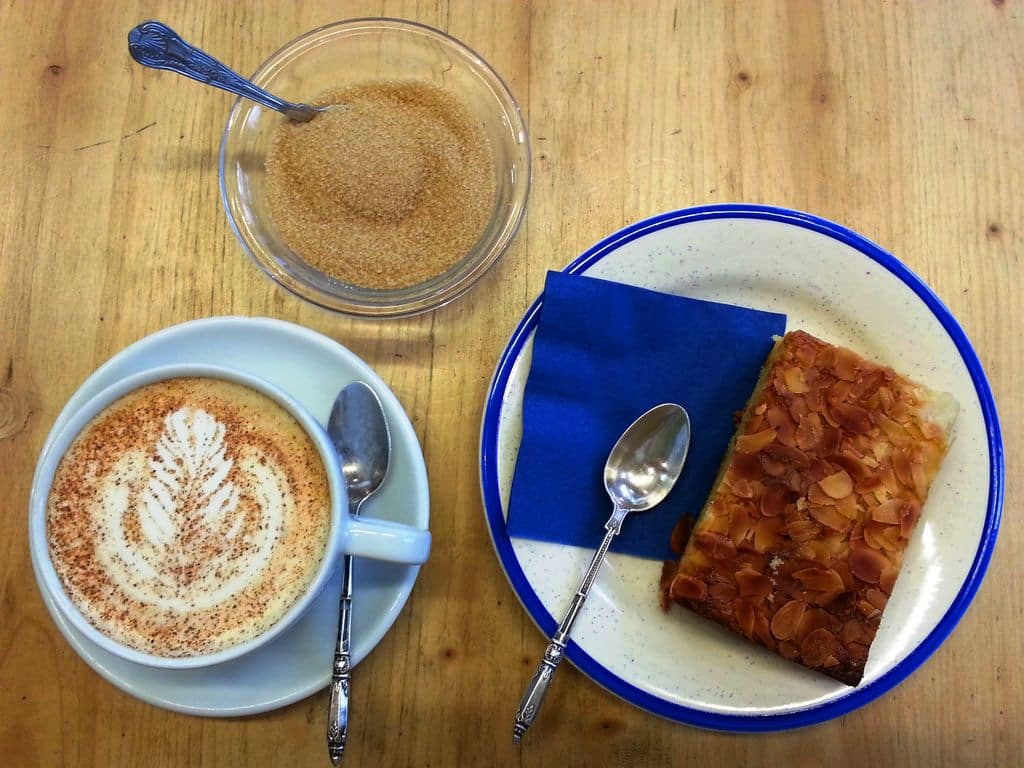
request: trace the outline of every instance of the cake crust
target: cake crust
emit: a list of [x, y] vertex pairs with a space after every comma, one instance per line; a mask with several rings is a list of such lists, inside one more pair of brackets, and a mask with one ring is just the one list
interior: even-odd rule
[[719, 477], [678, 563], [667, 566], [661, 577], [663, 605], [674, 601], [796, 662], [855, 687], [861, 681], [868, 654], [934, 477], [947, 451], [956, 408], [950, 396], [938, 394], [844, 348], [833, 346], [799, 330], [780, 338], [766, 362], [760, 381], [744, 412]]

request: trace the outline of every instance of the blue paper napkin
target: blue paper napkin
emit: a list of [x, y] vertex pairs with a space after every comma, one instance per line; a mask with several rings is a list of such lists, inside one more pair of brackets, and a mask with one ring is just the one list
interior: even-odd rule
[[612, 506], [603, 488], [603, 466], [612, 447], [623, 431], [646, 410], [665, 401], [683, 404], [691, 418], [692, 438], [684, 473], [667, 499], [653, 510], [629, 517], [611, 550], [659, 560], [674, 558], [669, 543], [672, 530], [682, 513], [697, 514], [703, 506], [735, 427], [733, 417], [747, 403], [776, 335], [785, 333], [785, 315], [669, 295], [612, 282], [549, 271], [525, 392], [522, 442], [513, 479], [508, 522], [509, 535], [590, 548], [598, 547]]

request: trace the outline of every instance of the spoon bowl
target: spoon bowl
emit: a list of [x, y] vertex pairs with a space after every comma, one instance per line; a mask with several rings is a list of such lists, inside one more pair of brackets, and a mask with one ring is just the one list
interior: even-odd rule
[[385, 416], [378, 397], [368, 385], [362, 382], [355, 382], [344, 388], [338, 396], [332, 409], [327, 426], [328, 434], [337, 451], [353, 514], [358, 514], [359, 506], [382, 485], [388, 469], [391, 449], [390, 436]]
[[621, 436], [610, 453], [604, 471], [605, 488], [616, 508], [632, 512], [646, 511], [663, 501], [677, 480], [687, 457], [691, 427], [687, 412], [679, 405], [668, 403], [652, 408], [635, 421]]

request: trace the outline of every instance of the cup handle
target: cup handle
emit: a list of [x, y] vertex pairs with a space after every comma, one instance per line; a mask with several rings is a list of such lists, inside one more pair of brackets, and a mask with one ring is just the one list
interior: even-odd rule
[[347, 532], [342, 544], [341, 551], [346, 554], [355, 556], [401, 563], [418, 564], [424, 563], [428, 558], [431, 545], [431, 535], [429, 531], [402, 524], [376, 519], [350, 517], [347, 522]]

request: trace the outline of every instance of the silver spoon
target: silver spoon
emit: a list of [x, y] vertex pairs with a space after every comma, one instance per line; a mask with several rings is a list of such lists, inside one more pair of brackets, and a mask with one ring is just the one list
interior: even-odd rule
[[150, 68], [168, 70], [255, 101], [264, 106], [282, 113], [291, 120], [305, 123], [331, 107], [317, 107], [302, 103], [292, 103], [279, 98], [260, 88], [206, 53], [185, 42], [177, 33], [165, 24], [155, 21], [147, 21], [132, 29], [128, 35], [129, 53], [135, 61]]
[[[343, 388], [334, 402], [327, 426], [327, 432], [337, 452], [346, 484], [351, 514], [357, 517], [363, 502], [379, 489], [387, 473], [391, 448], [390, 436], [385, 415], [379, 398], [367, 384], [357, 381]], [[353, 558], [345, 554], [343, 561], [343, 574], [337, 642], [334, 656], [327, 726], [328, 751], [333, 765], [338, 766], [343, 756], [347, 737], [349, 704], [352, 585]]]
[[678, 479], [686, 459], [691, 433], [689, 416], [681, 406], [669, 403], [655, 406], [640, 417], [622, 434], [609, 455], [604, 472], [605, 488], [613, 503], [613, 513], [605, 525], [606, 533], [589, 566], [569, 608], [554, 635], [516, 713], [513, 735], [514, 742], [518, 744], [526, 731], [534, 722], [554, 674], [563, 657], [572, 627], [581, 610], [611, 544], [629, 513], [649, 510], [663, 501]]

